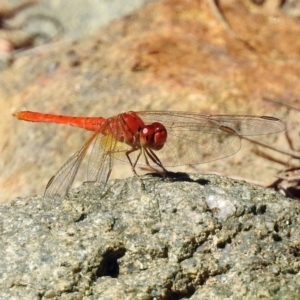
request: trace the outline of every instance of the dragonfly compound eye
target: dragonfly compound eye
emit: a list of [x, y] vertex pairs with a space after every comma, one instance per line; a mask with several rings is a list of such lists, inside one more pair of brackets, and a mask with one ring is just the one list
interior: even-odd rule
[[149, 125], [148, 125], [143, 128], [141, 132], [140, 140], [141, 144], [145, 147], [149, 147], [151, 149], [156, 150], [160, 150], [164, 145], [167, 139], [167, 132], [166, 128], [160, 123], [156, 122]]

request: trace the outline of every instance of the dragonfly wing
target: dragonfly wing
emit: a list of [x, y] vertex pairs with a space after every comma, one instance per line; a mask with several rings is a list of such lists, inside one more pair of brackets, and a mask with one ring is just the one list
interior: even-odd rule
[[241, 144], [240, 136], [230, 130], [229, 132], [225, 131], [221, 134], [207, 133], [202, 133], [199, 131], [187, 131], [180, 129], [177, 130], [173, 128], [173, 130], [169, 130], [168, 133], [167, 141], [163, 148], [156, 153], [164, 166], [174, 166], [190, 164], [197, 164], [204, 163], [220, 159], [221, 158], [227, 157], [239, 151]]
[[46, 187], [44, 195], [44, 203], [47, 207], [51, 208], [51, 207], [59, 205], [69, 190], [74, 180], [82, 161], [85, 156], [88, 149], [91, 144], [95, 139], [99, 133], [97, 130], [92, 136], [85, 144], [80, 151], [76, 152], [57, 172], [56, 174], [52, 176]]
[[145, 124], [150, 124], [154, 122], [160, 122], [166, 127], [168, 135], [166, 143], [162, 149], [156, 152], [164, 166], [175, 166], [189, 164], [198, 164], [208, 162], [229, 156], [237, 152], [241, 148], [240, 136], [247, 135], [256, 135], [274, 133], [284, 130], [285, 124], [280, 120], [272, 117], [244, 116], [217, 115], [211, 116], [185, 112], [169, 112], [154, 111], [150, 112], [140, 112], [136, 113], [144, 120]]
[[265, 116], [234, 116], [216, 115], [214, 116], [210, 116], [210, 121], [216, 122], [217, 125], [225, 126], [231, 128], [238, 134], [242, 136], [250, 136], [270, 134], [277, 133], [283, 131], [286, 127], [284, 122], [279, 119], [271, 117]]
[[149, 111], [145, 112], [136, 112], [143, 120], [147, 124], [155, 122], [159, 122], [169, 129], [170, 128], [179, 126], [189, 128], [192, 130], [198, 130], [205, 133], [206, 132], [221, 134], [223, 132], [219, 130], [220, 126], [228, 127], [234, 130], [239, 135], [243, 135], [247, 136], [268, 134], [280, 132], [285, 129], [285, 123], [282, 121], [276, 118], [264, 116], [236, 115], [207, 115], [187, 112], [165, 111], [167, 112], [159, 111]]
[[90, 155], [88, 164], [87, 177], [88, 181], [96, 182], [101, 185], [101, 188], [104, 188], [108, 180], [113, 167], [113, 150], [115, 149], [117, 141], [110, 135], [99, 134], [92, 146], [92, 150]]
[[96, 181], [101, 187], [101, 190], [103, 190], [106, 185], [111, 173], [113, 166], [113, 159], [112, 155], [108, 154], [104, 154], [102, 158], [101, 164]]

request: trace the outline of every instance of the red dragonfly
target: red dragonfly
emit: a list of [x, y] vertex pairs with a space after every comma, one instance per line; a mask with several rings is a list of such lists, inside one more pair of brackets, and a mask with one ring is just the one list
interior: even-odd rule
[[141, 157], [148, 168], [165, 176], [167, 171], [164, 167], [191, 164], [200, 164], [229, 156], [239, 151], [241, 144], [240, 136], [259, 135], [279, 132], [285, 129], [285, 124], [281, 120], [267, 116], [241, 116], [219, 115], [205, 115], [188, 112], [164, 111], [144, 111], [138, 112], [130, 111], [106, 119], [102, 117], [80, 117], [64, 116], [25, 111], [12, 114], [19, 119], [34, 122], [48, 122], [66, 124], [86, 129], [94, 132], [93, 134], [80, 150], [73, 155], [57, 172], [50, 180], [45, 188], [44, 200], [51, 202], [62, 200], [69, 190], [74, 180], [81, 163], [89, 148], [91, 147], [87, 173], [87, 180], [100, 184], [101, 188], [105, 187], [113, 167], [114, 159], [128, 160], [132, 168], [133, 173], [137, 176], [136, 167]]

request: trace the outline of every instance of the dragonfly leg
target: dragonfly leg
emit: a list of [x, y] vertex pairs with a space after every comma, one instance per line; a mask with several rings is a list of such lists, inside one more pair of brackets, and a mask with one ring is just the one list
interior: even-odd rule
[[127, 151], [126, 150], [126, 155], [129, 162], [132, 168], [132, 170], [135, 176], [138, 178], [141, 183], [143, 189], [145, 189], [144, 183], [140, 177], [137, 173], [135, 169], [136, 166], [139, 159], [141, 155], [141, 150], [142, 152], [141, 148], [140, 151], [134, 163], [132, 163], [132, 162], [129, 155], [133, 152], [139, 150], [135, 148], [133, 148], [131, 149]]
[[[167, 171], [164, 167], [162, 163], [158, 157], [154, 152], [153, 150], [146, 148], [144, 148], [144, 152], [143, 152], [147, 166], [151, 169], [158, 173], [164, 178], [166, 177]], [[151, 160], [152, 162], [162, 169], [162, 171], [160, 171], [151, 166], [147, 157], [148, 156]]]
[[[144, 188], [144, 184], [142, 180], [137, 173], [135, 168], [140, 158], [141, 154], [143, 154], [145, 161], [146, 165], [150, 168], [149, 169], [159, 174], [164, 178], [166, 177], [167, 171], [158, 157], [151, 149], [147, 148], [141, 148], [139, 149], [140, 151], [136, 159], [133, 163], [129, 155], [133, 152], [139, 150], [135, 148], [129, 149], [126, 153], [127, 158], [130, 163], [133, 172], [139, 179]], [[152, 162], [160, 168], [163, 170], [161, 171], [153, 167], [150, 163], [148, 157], [149, 157]]]
[[134, 148], [133, 148], [131, 149], [127, 151], [126, 150], [126, 155], [129, 162], [132, 168], [133, 173], [138, 177], [139, 177], [135, 169], [137, 163], [141, 155], [141, 150], [137, 157], [134, 163], [132, 163], [132, 162], [129, 155], [133, 152], [138, 150]]

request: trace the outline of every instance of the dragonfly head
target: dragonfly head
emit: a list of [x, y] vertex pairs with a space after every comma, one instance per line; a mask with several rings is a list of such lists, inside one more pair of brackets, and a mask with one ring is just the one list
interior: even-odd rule
[[153, 124], [147, 125], [143, 127], [140, 133], [140, 143], [142, 147], [150, 148], [150, 149], [154, 150], [158, 150], [162, 149], [167, 139], [167, 130], [161, 123], [155, 122]]

